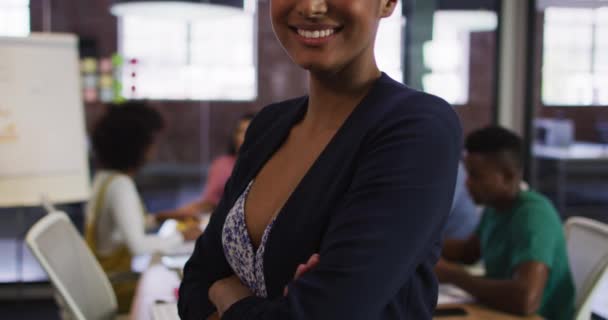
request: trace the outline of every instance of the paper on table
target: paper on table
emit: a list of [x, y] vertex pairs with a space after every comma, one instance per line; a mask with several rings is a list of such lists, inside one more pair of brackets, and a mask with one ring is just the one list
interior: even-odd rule
[[176, 256], [163, 256], [161, 262], [162, 260], [163, 265], [170, 269], [184, 270], [183, 269], [186, 263], [190, 257], [190, 255], [178, 255]]
[[[157, 234], [162, 237], [168, 237], [178, 232], [178, 227], [179, 221], [172, 219], [168, 219], [163, 222], [158, 230]], [[199, 226], [202, 231], [204, 231], [209, 223], [210, 219], [210, 214], [203, 214], [199, 216], [200, 222]]]
[[439, 286], [438, 302], [437, 303], [438, 305], [447, 304], [461, 304], [474, 302], [474, 298], [463, 290], [453, 285], [447, 284], [443, 284]]
[[175, 289], [179, 287], [181, 280], [177, 273], [168, 269], [161, 265], [157, 264], [146, 269], [139, 280], [129, 319], [148, 320], [153, 319], [153, 307], [156, 301], [176, 302]]
[[190, 255], [194, 252], [195, 246], [196, 241], [187, 241], [170, 250], [166, 255], [173, 256], [186, 255]]

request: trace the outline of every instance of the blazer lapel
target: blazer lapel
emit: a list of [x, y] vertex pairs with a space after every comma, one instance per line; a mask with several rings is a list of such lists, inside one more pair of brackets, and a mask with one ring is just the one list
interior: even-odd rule
[[257, 136], [256, 139], [246, 151], [239, 155], [235, 169], [235, 181], [239, 181], [235, 188], [235, 192], [232, 194], [233, 198], [233, 203], [241, 195], [251, 180], [255, 178], [263, 166], [280, 147], [287, 137], [291, 129], [297, 122], [301, 120], [307, 109], [307, 96], [294, 101], [292, 105], [284, 106], [284, 114], [281, 114], [273, 124], [267, 128], [263, 134]]

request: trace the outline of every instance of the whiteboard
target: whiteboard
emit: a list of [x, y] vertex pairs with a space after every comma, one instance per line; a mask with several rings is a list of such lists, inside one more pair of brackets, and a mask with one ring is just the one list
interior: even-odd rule
[[43, 194], [53, 203], [82, 201], [88, 198], [89, 188], [89, 174], [87, 158], [87, 147], [83, 104], [81, 96], [79, 63], [76, 37], [68, 34], [34, 34], [28, 37], [0, 37], [0, 206], [16, 206], [39, 205]]

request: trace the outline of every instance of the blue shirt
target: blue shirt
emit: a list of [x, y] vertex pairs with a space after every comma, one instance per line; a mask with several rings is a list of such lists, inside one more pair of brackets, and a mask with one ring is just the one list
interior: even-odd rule
[[452, 208], [447, 223], [444, 233], [444, 237], [447, 239], [466, 239], [474, 234], [479, 223], [481, 216], [467, 189], [466, 185], [467, 173], [461, 162], [458, 168], [458, 172]]

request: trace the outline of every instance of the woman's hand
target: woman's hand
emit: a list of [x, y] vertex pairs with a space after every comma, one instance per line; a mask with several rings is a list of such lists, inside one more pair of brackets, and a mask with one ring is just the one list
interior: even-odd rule
[[210, 287], [208, 294], [210, 300], [216, 307], [220, 319], [222, 317], [224, 312], [230, 308], [233, 304], [245, 298], [253, 295], [249, 289], [243, 284], [237, 276], [234, 275], [217, 281]]
[[[320, 255], [318, 254], [313, 254], [305, 264], [300, 264], [297, 268], [293, 280], [296, 280], [305, 273], [309, 271], [318, 265], [320, 261]], [[288, 293], [288, 288], [289, 287], [285, 286], [284, 291], [284, 295], [285, 297]]]
[[202, 232], [198, 225], [187, 225], [185, 229], [180, 231], [185, 241], [194, 241], [198, 239], [198, 238], [202, 233]]

